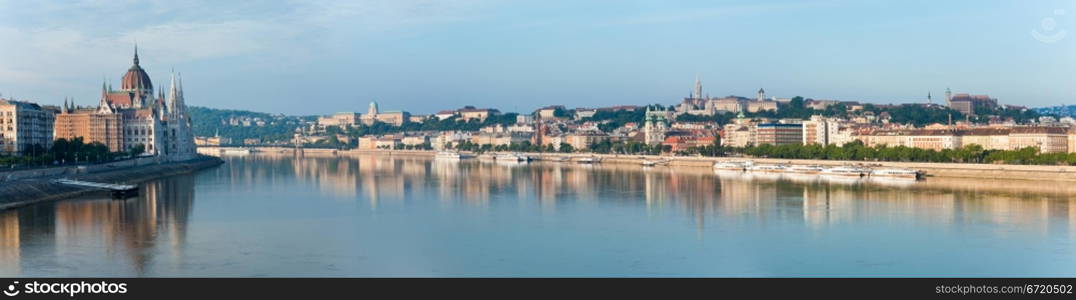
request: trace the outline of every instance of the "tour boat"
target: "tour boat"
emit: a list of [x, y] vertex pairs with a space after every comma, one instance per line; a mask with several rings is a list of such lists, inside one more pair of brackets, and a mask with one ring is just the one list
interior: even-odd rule
[[222, 150], [222, 154], [235, 155], [246, 155], [252, 153], [251, 149], [247, 148], [226, 148]]
[[458, 160], [462, 159], [462, 156], [457, 152], [446, 151], [442, 151], [437, 153], [435, 158], [437, 159], [448, 160]]
[[529, 158], [525, 156], [518, 153], [503, 153], [505, 154], [496, 155], [495, 160], [500, 161], [527, 161], [530, 159]]
[[821, 174], [826, 175], [840, 176], [861, 177], [866, 175], [871, 171], [868, 169], [859, 167], [851, 166], [840, 166], [838, 167], [834, 167], [826, 168], [821, 171]]
[[659, 163], [658, 161], [648, 160], [644, 160], [640, 163], [644, 166], [654, 166], [658, 164]]
[[714, 170], [731, 171], [737, 171], [741, 172], [746, 170], [748, 167], [753, 166], [753, 163], [749, 161], [728, 161], [724, 162], [716, 162], [713, 166]]
[[821, 173], [824, 169], [823, 167], [815, 165], [795, 165], [788, 168], [786, 172], [801, 174], [816, 174]]
[[757, 165], [747, 166], [746, 169], [747, 171], [756, 172], [779, 173], [787, 172], [788, 167], [784, 165], [770, 165]]
[[919, 179], [922, 174], [919, 170], [905, 169], [887, 168], [885, 169], [876, 169], [871, 172], [869, 176], [876, 177], [891, 177], [896, 178]]

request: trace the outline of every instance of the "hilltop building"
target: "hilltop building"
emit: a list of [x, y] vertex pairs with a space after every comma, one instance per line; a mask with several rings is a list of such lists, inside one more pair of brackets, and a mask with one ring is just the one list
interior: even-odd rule
[[406, 123], [410, 122], [410, 113], [403, 111], [393, 111], [381, 112], [376, 101], [371, 101], [368, 108], [367, 114], [361, 116], [362, 123], [368, 126], [378, 122], [389, 124], [395, 126], [401, 126]]
[[722, 113], [728, 113], [747, 112], [754, 113], [762, 111], [776, 111], [778, 108], [778, 102], [771, 99], [766, 99], [764, 90], [760, 89], [756, 98], [753, 99], [744, 97], [734, 96], [728, 96], [720, 98], [712, 98], [707, 95], [703, 96], [701, 83], [696, 76], [695, 88], [689, 97], [684, 98], [680, 104], [676, 106], [676, 114], [682, 114], [701, 115], [710, 116]]
[[989, 97], [988, 95], [970, 95], [966, 93], [956, 94], [954, 95], [948, 88], [946, 91], [946, 102], [949, 107], [966, 115], [975, 115], [978, 108], [987, 108], [992, 109], [998, 107], [997, 99]]
[[361, 121], [361, 114], [354, 112], [339, 112], [329, 116], [322, 116], [318, 118], [318, 125], [323, 127], [334, 126], [341, 128], [345, 128], [359, 125]]

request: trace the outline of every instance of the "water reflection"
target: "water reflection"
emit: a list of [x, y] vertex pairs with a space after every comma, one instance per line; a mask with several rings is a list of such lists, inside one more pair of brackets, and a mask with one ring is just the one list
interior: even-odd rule
[[[0, 221], [2, 236], [0, 254], [0, 274], [9, 276], [25, 272], [34, 273], [45, 271], [64, 272], [88, 265], [117, 262], [113, 267], [116, 274], [144, 274], [147, 264], [156, 259], [155, 254], [162, 253], [154, 248], [169, 247], [172, 253], [181, 253], [188, 221], [193, 208], [194, 192], [193, 175], [184, 175], [146, 183], [140, 187], [140, 196], [123, 200], [113, 200], [107, 194], [95, 195], [10, 210], [0, 214]], [[60, 264], [43, 264], [55, 270], [24, 270], [21, 266], [22, 261], [42, 259], [55, 260]]]
[[[854, 274], [862, 260], [886, 260], [887, 245], [841, 244], [840, 249], [812, 244], [811, 238], [837, 243], [880, 242], [871, 234], [907, 227], [901, 247], [914, 249], [947, 237], [959, 241], [938, 250], [955, 255], [961, 251], [1010, 251], [985, 242], [1017, 240], [1051, 248], [1045, 255], [1073, 266], [1072, 233], [1076, 227], [1075, 185], [1028, 181], [932, 178], [919, 182], [781, 174], [741, 174], [701, 168], [646, 167], [620, 164], [585, 165], [568, 162], [505, 164], [479, 160], [443, 161], [411, 156], [331, 156], [251, 155], [226, 158], [226, 165], [194, 175], [178, 176], [143, 184], [140, 198], [117, 201], [102, 195], [49, 203], [0, 212], [0, 275], [174, 276], [178, 275], [317, 275], [442, 274], [432, 270], [395, 270], [400, 264], [379, 266], [364, 259], [397, 256], [410, 261], [459, 261], [465, 266], [445, 274], [504, 275], [518, 267], [510, 263], [485, 265], [486, 250], [503, 248], [505, 236], [566, 246], [588, 244], [572, 234], [621, 234], [613, 244], [672, 237], [686, 230], [697, 240], [736, 241], [761, 245], [787, 240], [800, 243], [775, 254], [806, 259], [826, 258], [838, 250], [860, 255], [859, 247], [876, 247], [877, 257], [832, 264], [846, 268], [804, 267], [802, 262], [765, 261], [777, 275]], [[603, 255], [657, 264], [660, 275], [747, 275], [757, 271], [736, 269], [719, 272], [698, 267], [706, 261], [722, 262], [705, 249], [685, 254], [682, 266], [660, 255], [647, 256], [643, 247]], [[624, 273], [594, 273], [632, 275], [633, 265], [615, 261], [606, 268]], [[569, 266], [530, 275], [587, 275], [592, 273], [564, 272]], [[864, 274], [916, 275], [921, 273], [894, 268]], [[694, 247], [689, 240], [669, 240], [668, 250]], [[485, 230], [496, 237], [484, 242], [469, 235]], [[586, 247], [567, 247], [563, 255], [584, 255]], [[731, 257], [738, 260], [760, 250], [747, 247]], [[445, 225], [459, 230], [423, 236]], [[1016, 263], [1000, 275], [1022, 275]], [[461, 233], [467, 238], [442, 241], [437, 237]], [[480, 228], [465, 224], [475, 218], [489, 221]], [[549, 252], [519, 253], [520, 257], [542, 257]], [[994, 275], [964, 270], [950, 275]], [[922, 275], [948, 275], [924, 267]], [[481, 266], [463, 264], [470, 259], [479, 260]], [[411, 244], [394, 244], [413, 235]], [[556, 265], [533, 265], [531, 269], [551, 268]], [[199, 196], [200, 210], [195, 210], [196, 189]], [[437, 251], [421, 252], [427, 243]], [[721, 245], [725, 252], [740, 246]], [[1048, 269], [1057, 275], [1071, 270]], [[377, 215], [386, 209], [397, 214]]]
[[[289, 155], [257, 155], [229, 160], [228, 177], [233, 186], [260, 186], [297, 180], [318, 186], [325, 195], [362, 197], [372, 209], [385, 201], [414, 201], [428, 199], [446, 204], [485, 206], [496, 198], [502, 201], [534, 201], [547, 211], [554, 211], [560, 203], [597, 201], [629, 205], [642, 204], [648, 209], [674, 208], [694, 217], [695, 222], [703, 224], [707, 217], [724, 216], [759, 220], [777, 219], [801, 222], [813, 226], [852, 222], [856, 220], [886, 218], [909, 218], [926, 222], [960, 223], [969, 215], [975, 216], [975, 222], [993, 222], [1018, 225], [1030, 230], [1065, 230], [1076, 225], [1076, 207], [1070, 201], [1076, 193], [1076, 185], [1030, 181], [948, 178], [932, 178], [919, 182], [902, 179], [833, 177], [813, 175], [758, 173], [736, 173], [699, 168], [646, 167], [620, 164], [591, 165], [566, 162], [513, 163], [505, 164], [475, 159], [459, 161], [441, 161], [423, 157], [362, 155], [353, 157], [335, 156], [295, 158]], [[1050, 226], [1050, 222], [1063, 222], [1071, 226]]]

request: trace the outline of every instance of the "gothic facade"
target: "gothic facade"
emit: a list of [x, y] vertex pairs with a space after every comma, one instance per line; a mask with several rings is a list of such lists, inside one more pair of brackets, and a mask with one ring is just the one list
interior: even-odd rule
[[[102, 84], [102, 94], [96, 109], [78, 109], [71, 103], [66, 103], [61, 113], [57, 118], [57, 126], [76, 127], [80, 126], [101, 127], [109, 127], [108, 130], [92, 130], [98, 133], [104, 132], [111, 136], [102, 137], [82, 136], [86, 142], [94, 142], [104, 138], [112, 151], [130, 151], [140, 147], [144, 150], [143, 155], [152, 155], [168, 160], [182, 160], [194, 158], [196, 153], [191, 121], [186, 108], [181, 77], [173, 73], [170, 79], [168, 91], [161, 90], [155, 95], [152, 81], [140, 64], [136, 47], [132, 65], [122, 78], [120, 89], [116, 90], [107, 84]], [[107, 124], [75, 124], [74, 120], [118, 119], [120, 121]], [[58, 134], [56, 138], [69, 138], [79, 136], [74, 129], [70, 137]], [[60, 124], [69, 120], [74, 124]]]

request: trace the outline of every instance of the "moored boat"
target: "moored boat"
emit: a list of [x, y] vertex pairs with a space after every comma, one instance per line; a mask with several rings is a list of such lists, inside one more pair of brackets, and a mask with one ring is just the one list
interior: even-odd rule
[[826, 175], [839, 176], [858, 177], [862, 177], [867, 175], [871, 171], [868, 169], [859, 167], [851, 166], [840, 166], [834, 167], [824, 168], [819, 174]]
[[760, 165], [756, 165], [746, 166], [746, 170], [750, 172], [755, 172], [776, 173], [782, 173], [788, 171], [788, 166], [782, 165], [775, 165], [764, 164]]
[[436, 159], [447, 160], [459, 160], [463, 158], [463, 157], [460, 153], [456, 152], [448, 151], [442, 151], [437, 153], [435, 157]]
[[821, 173], [824, 169], [823, 167], [815, 165], [795, 165], [787, 168], [787, 172], [791, 173], [802, 174], [817, 174]]
[[496, 155], [495, 160], [500, 161], [527, 161], [530, 159], [529, 158], [525, 156], [518, 153], [503, 153], [505, 154]]
[[223, 154], [232, 155], [246, 155], [251, 154], [252, 150], [249, 148], [225, 148], [221, 150], [222, 155]]
[[745, 171], [747, 167], [751, 165], [750, 162], [745, 162], [730, 161], [726, 162], [718, 162], [713, 165], [714, 170], [733, 171]]
[[882, 169], [876, 169], [871, 171], [870, 176], [875, 177], [903, 178], [910, 179], [918, 179], [922, 176], [922, 172], [917, 170], [908, 169], [888, 168]]

